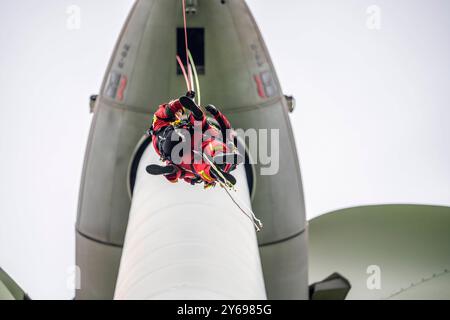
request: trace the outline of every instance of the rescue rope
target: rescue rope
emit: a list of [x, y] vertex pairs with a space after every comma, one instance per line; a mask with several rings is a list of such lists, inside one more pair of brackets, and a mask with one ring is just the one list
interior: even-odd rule
[[[184, 23], [184, 31], [185, 43], [186, 65], [189, 73], [190, 65], [189, 67], [188, 49], [188, 45], [187, 28], [186, 9], [186, 7], [185, 0], [182, 0], [183, 17]], [[189, 76], [187, 83], [188, 91], [191, 91], [191, 87], [190, 78]]]
[[[243, 214], [252, 222], [257, 232], [261, 231], [263, 227], [262, 221], [258, 219], [250, 208], [247, 207], [235, 198], [230, 192], [230, 190], [236, 191], [235, 187], [226, 179], [220, 171], [211, 160], [208, 156], [202, 153], [203, 158], [207, 161], [212, 168], [218, 173], [225, 183], [219, 180], [216, 180], [219, 184], [226, 192], [229, 197]], [[195, 151], [194, 151], [194, 153], [200, 153]]]
[[188, 89], [189, 92], [190, 90], [190, 89], [188, 77], [184, 66], [182, 61], [181, 60], [181, 59], [177, 54], [176, 58], [180, 67], [186, 83], [186, 85]]
[[[196, 89], [197, 103], [205, 113], [201, 105], [201, 100], [200, 87], [197, 70], [191, 53], [189, 49], [187, 33], [186, 5], [185, 0], [182, 0], [183, 15], [184, 29], [185, 45], [186, 55], [186, 68], [184, 68], [182, 61], [181, 63], [181, 58], [177, 57], [178, 62], [185, 78], [186, 83], [188, 91]], [[195, 87], [194, 84], [194, 78], [195, 80]]]
[[263, 227], [262, 221], [258, 219], [253, 212], [253, 211], [248, 208], [244, 208], [242, 207], [243, 205], [239, 203], [238, 202], [233, 196], [230, 192], [228, 188], [220, 181], [218, 181], [219, 183], [225, 190], [230, 199], [233, 201], [243, 214], [247, 216], [253, 224], [257, 232], [261, 231]]
[[201, 93], [199, 80], [196, 65], [193, 59], [191, 52], [189, 50], [189, 57], [190, 63], [192, 66], [193, 71], [195, 80], [196, 92], [197, 99], [197, 103], [201, 108]]
[[190, 81], [190, 87], [193, 91], [194, 90], [194, 86], [193, 73], [191, 64], [188, 64], [188, 77]]

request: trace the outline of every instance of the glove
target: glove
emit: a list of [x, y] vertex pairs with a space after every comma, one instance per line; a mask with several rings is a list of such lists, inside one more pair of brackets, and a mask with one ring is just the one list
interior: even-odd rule
[[188, 91], [186, 94], [186, 96], [190, 98], [190, 99], [194, 99], [196, 94], [195, 95], [195, 91], [191, 90], [192, 91]]

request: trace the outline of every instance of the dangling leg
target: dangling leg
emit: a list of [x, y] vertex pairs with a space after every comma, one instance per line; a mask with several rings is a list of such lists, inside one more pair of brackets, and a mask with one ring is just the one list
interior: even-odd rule
[[189, 119], [190, 124], [195, 128], [197, 127], [200, 121], [201, 127], [201, 133], [203, 134], [209, 127], [205, 114], [203, 112], [192, 99], [186, 96], [184, 96], [179, 98], [180, 103], [184, 106], [183, 107], [191, 111], [191, 112], [188, 119]]
[[234, 152], [220, 153], [214, 156], [214, 162], [219, 165], [227, 164], [232, 164], [236, 165], [240, 164], [244, 162], [244, 157], [237, 152], [237, 146], [234, 137], [231, 137], [231, 132], [232, 128], [230, 123], [226, 116], [219, 111], [215, 106], [210, 104], [205, 108], [215, 119], [219, 124], [222, 137], [222, 140], [227, 147]]
[[[217, 180], [221, 181], [222, 183], [226, 183], [228, 182], [234, 186], [236, 183], [237, 182], [235, 177], [229, 173], [224, 171], [220, 170], [220, 168], [217, 168], [217, 170], [211, 166], [210, 170], [211, 176]], [[221, 171], [219, 172], [218, 172], [219, 170]], [[226, 181], [223, 180], [226, 179]]]
[[172, 164], [168, 164], [167, 166], [162, 166], [153, 164], [146, 167], [146, 171], [150, 174], [155, 175], [162, 175], [169, 181], [173, 183], [176, 183], [183, 175], [183, 170]]
[[170, 175], [176, 173], [176, 172], [178, 169], [173, 165], [162, 166], [160, 165], [153, 164], [148, 166], [147, 165], [146, 170], [147, 172], [152, 175]]
[[213, 116], [218, 123], [219, 124], [223, 142], [226, 143], [229, 138], [227, 134], [227, 131], [231, 130], [231, 125], [227, 118], [213, 105], [210, 104], [206, 106], [206, 110]]
[[205, 117], [203, 112], [202, 111], [192, 99], [186, 96], [183, 96], [179, 98], [179, 100], [183, 107], [189, 110], [193, 115], [196, 121], [202, 121]]

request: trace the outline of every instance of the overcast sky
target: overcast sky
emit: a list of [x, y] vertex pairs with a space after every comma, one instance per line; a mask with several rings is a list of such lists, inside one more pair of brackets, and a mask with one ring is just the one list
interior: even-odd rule
[[[445, 0], [376, 0], [320, 0], [248, 0], [268, 46], [284, 91], [297, 97], [297, 108], [291, 117], [299, 153], [304, 185], [308, 219], [335, 209], [365, 204], [390, 203], [416, 203], [450, 205], [450, 107], [450, 39], [450, 2]], [[74, 293], [67, 286], [68, 271], [74, 263], [74, 229], [80, 177], [91, 116], [88, 112], [88, 96], [98, 91], [115, 41], [132, 4], [132, 0], [40, 0], [18, 0], [3, 3], [0, 13], [0, 40], [2, 47], [0, 82], [1, 103], [0, 110], [0, 171], [2, 179], [0, 186], [0, 264], [28, 291], [32, 298], [72, 298]], [[81, 29], [72, 31], [67, 28], [67, 8], [73, 4], [81, 7]]]

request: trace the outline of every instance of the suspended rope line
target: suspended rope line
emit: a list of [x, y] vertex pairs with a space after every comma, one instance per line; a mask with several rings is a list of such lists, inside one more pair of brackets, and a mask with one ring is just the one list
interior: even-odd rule
[[176, 58], [180, 67], [185, 80], [188, 91], [190, 91], [191, 90], [190, 85], [188, 78], [188, 76], [186, 72], [185, 68], [181, 59], [178, 54], [176, 57]]
[[[208, 156], [202, 153], [203, 159], [217, 172], [224, 182], [217, 180], [219, 184], [226, 192], [229, 197], [238, 208], [253, 224], [257, 232], [261, 231], [263, 229], [263, 225], [261, 221], [255, 215], [251, 209], [246, 206], [240, 201], [236, 199], [230, 191], [231, 190], [236, 191], [235, 187], [227, 180], [221, 172], [211, 160]], [[199, 154], [199, 152], [195, 151], [193, 152]]]
[[196, 90], [197, 102], [198, 105], [201, 106], [201, 93], [199, 80], [196, 66], [191, 53], [189, 50], [189, 56], [190, 64], [192, 65], [195, 81]]
[[[187, 27], [186, 12], [186, 7], [185, 0], [182, 0], [182, 4], [184, 25], [185, 49], [186, 54], [186, 58], [187, 74], [180, 57], [177, 54], [177, 60], [179, 64], [185, 79], [188, 91], [191, 91], [194, 87], [194, 81], [192, 73], [194, 73], [195, 79], [196, 88], [198, 91], [197, 95], [198, 99], [198, 105], [201, 106], [201, 102], [200, 87], [199, 83], [198, 74], [190, 51], [188, 47]], [[234, 196], [230, 193], [230, 189], [236, 191], [233, 186], [221, 173], [210, 159], [203, 154], [204, 159], [210, 164], [221, 177], [225, 182], [218, 181], [222, 188], [223, 187], [230, 198], [236, 205], [244, 215], [248, 217], [252, 222], [256, 230], [259, 231], [263, 228], [261, 221], [255, 216], [252, 210], [243, 205], [240, 201], [236, 200]]]
[[263, 226], [262, 222], [254, 215], [253, 211], [248, 208], [240, 203], [240, 201], [236, 200], [229, 190], [226, 185], [219, 181], [219, 183], [223, 188], [226, 192], [229, 197], [245, 216], [247, 216], [253, 224], [255, 228], [256, 231], [258, 232], [262, 230]]
[[190, 87], [193, 91], [194, 89], [194, 84], [193, 73], [191, 64], [188, 64], [188, 77], [190, 81]]
[[[184, 23], [184, 31], [185, 43], [186, 65], [189, 73], [189, 66], [188, 49], [188, 45], [187, 28], [186, 9], [186, 7], [185, 0], [182, 0], [183, 17]], [[189, 80], [188, 82], [188, 90], [189, 92], [192, 88]], [[190, 76], [188, 79], [191, 80]]]

